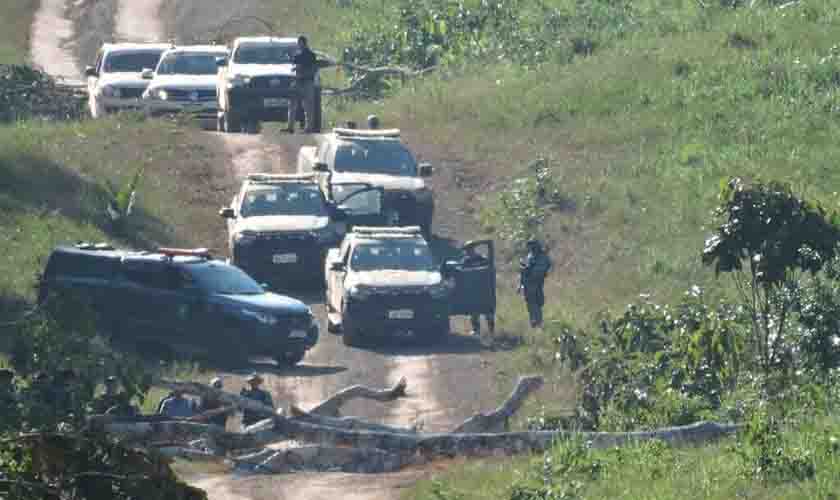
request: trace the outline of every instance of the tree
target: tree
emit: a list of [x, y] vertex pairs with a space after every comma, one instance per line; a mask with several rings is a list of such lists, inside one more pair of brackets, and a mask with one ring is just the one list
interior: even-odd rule
[[720, 204], [714, 215], [721, 222], [714, 234], [706, 241], [702, 256], [703, 263], [714, 267], [717, 274], [728, 273], [732, 275], [744, 306], [750, 316], [752, 340], [765, 381], [774, 368], [789, 368], [792, 355], [786, 332], [792, 310], [796, 307], [800, 275], [807, 272], [815, 274], [836, 255], [840, 234], [836, 225], [837, 215], [828, 213], [819, 203], [807, 201], [795, 195], [787, 184], [777, 182], [763, 183], [749, 183], [736, 176], [721, 185]]

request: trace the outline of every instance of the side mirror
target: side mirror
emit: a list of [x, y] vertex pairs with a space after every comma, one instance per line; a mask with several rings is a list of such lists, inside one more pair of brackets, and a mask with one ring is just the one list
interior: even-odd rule
[[430, 177], [433, 173], [433, 166], [429, 163], [424, 162], [419, 164], [419, 175], [422, 177]]
[[88, 77], [94, 77], [98, 76], [98, 74], [94, 66], [86, 66], [84, 72], [85, 76]]
[[334, 271], [341, 271], [345, 270], [345, 266], [343, 262], [337, 261], [336, 262], [332, 262], [330, 266], [330, 269]]
[[153, 79], [154, 75], [154, 70], [149, 68], [144, 68], [141, 73], [141, 78], [145, 80], [149, 80]]
[[348, 220], [348, 214], [345, 210], [340, 208], [334, 207], [331, 212], [331, 217], [334, 221], [341, 222]]
[[327, 172], [329, 169], [327, 164], [323, 162], [317, 162], [313, 165], [312, 170], [315, 172]]
[[216, 58], [216, 66], [219, 67], [225, 67], [228, 65], [228, 61], [226, 57], [220, 57]]
[[226, 207], [219, 210], [219, 215], [224, 218], [228, 219], [232, 219], [235, 218], [235, 213], [233, 208], [229, 207]]

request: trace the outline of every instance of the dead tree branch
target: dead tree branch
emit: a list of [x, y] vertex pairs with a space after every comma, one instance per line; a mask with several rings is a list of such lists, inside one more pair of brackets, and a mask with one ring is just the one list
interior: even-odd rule
[[308, 414], [331, 417], [339, 417], [341, 407], [349, 401], [355, 399], [368, 399], [383, 402], [389, 402], [406, 396], [407, 381], [403, 376], [394, 387], [387, 389], [372, 389], [366, 386], [356, 385], [343, 389], [315, 407], [308, 412]]
[[452, 433], [474, 433], [503, 432], [509, 430], [508, 420], [519, 410], [526, 399], [534, 392], [540, 389], [544, 382], [542, 377], [537, 376], [521, 377], [511, 394], [501, 406], [491, 413], [475, 415], [454, 429]]

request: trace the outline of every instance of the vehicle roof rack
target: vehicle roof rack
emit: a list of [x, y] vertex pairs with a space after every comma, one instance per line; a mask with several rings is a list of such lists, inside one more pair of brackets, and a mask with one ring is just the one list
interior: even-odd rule
[[317, 178], [314, 173], [298, 174], [283, 174], [261, 173], [253, 173], [247, 175], [246, 179], [252, 183], [263, 183], [267, 184], [276, 183], [300, 182], [313, 181]]
[[372, 130], [358, 129], [342, 128], [338, 127], [333, 129], [333, 133], [337, 136], [345, 138], [351, 138], [355, 137], [360, 138], [399, 138], [401, 133], [400, 130], [395, 128], [391, 129], [378, 129]]
[[160, 253], [170, 260], [177, 256], [194, 257], [207, 259], [211, 259], [211, 254], [208, 248], [201, 248], [189, 249], [166, 247], [159, 247], [155, 253]]
[[387, 226], [354, 226], [351, 231], [356, 234], [371, 235], [375, 234], [378, 235], [392, 235], [397, 236], [401, 235], [408, 236], [413, 236], [422, 234], [421, 227], [419, 226], [403, 226], [399, 227]]

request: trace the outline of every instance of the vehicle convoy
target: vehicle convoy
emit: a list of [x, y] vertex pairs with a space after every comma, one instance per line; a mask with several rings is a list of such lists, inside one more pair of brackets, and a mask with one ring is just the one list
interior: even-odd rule
[[314, 175], [276, 174], [259, 173], [248, 175], [229, 207], [222, 208], [218, 214], [227, 219], [231, 262], [262, 282], [281, 288], [305, 284], [322, 285], [323, 259], [328, 249], [340, 243], [348, 225], [380, 215], [383, 195], [381, 189], [359, 184], [343, 186], [343, 192], [349, 194], [336, 201], [327, 199], [317, 183]]
[[[228, 132], [257, 131], [261, 121], [286, 121], [288, 117], [288, 107], [292, 98], [296, 95], [293, 58], [297, 50], [297, 38], [257, 37], [243, 37], [235, 39], [231, 46], [229, 59], [218, 60], [220, 69], [217, 79], [218, 107], [218, 130]], [[315, 75], [315, 106], [314, 131], [319, 133], [321, 121], [321, 92], [320, 75]], [[303, 108], [297, 111], [299, 120], [303, 120]]]
[[99, 118], [110, 112], [125, 110], [137, 110], [142, 108], [141, 97], [150, 83], [142, 77], [144, 70], [152, 70], [157, 66], [162, 54], [173, 47], [173, 44], [135, 43], [106, 43], [100, 48], [94, 65], [86, 67], [85, 74], [87, 81], [88, 103], [92, 118]]
[[387, 226], [419, 225], [428, 238], [430, 236], [434, 209], [434, 199], [433, 192], [424, 179], [433, 173], [432, 165], [425, 163], [417, 163], [414, 156], [402, 142], [399, 129], [367, 130], [336, 128], [330, 133], [317, 136], [318, 143], [314, 146], [305, 146], [300, 149], [297, 160], [298, 173], [307, 173], [315, 171], [317, 166], [323, 171], [319, 174], [322, 187], [326, 190], [330, 184], [335, 185], [346, 183], [364, 183], [383, 188], [385, 192], [383, 213]]
[[211, 355], [221, 355], [228, 359], [252, 355], [271, 356], [280, 363], [296, 365], [319, 338], [318, 326], [309, 307], [299, 300], [268, 292], [241, 269], [212, 258], [206, 250], [160, 249], [154, 252], [118, 250], [108, 245], [79, 244], [54, 248], [39, 284], [39, 302], [49, 297], [74, 295], [88, 301], [106, 328], [119, 340], [165, 345], [179, 350], [202, 351]]
[[161, 57], [156, 69], [143, 71], [142, 77], [150, 83], [141, 97], [147, 114], [154, 116], [181, 112], [193, 114], [202, 121], [209, 121], [215, 127], [218, 110], [216, 88], [218, 58], [227, 58], [227, 48], [223, 46], [208, 45], [204, 46], [181, 46], [167, 50]]
[[[377, 337], [413, 337], [417, 340], [435, 342], [449, 334], [449, 315], [454, 314], [469, 314], [486, 310], [491, 303], [495, 309], [495, 270], [491, 244], [488, 249], [491, 255], [488, 265], [478, 268], [463, 267], [456, 261], [450, 261], [438, 266], [419, 226], [397, 227], [363, 227], [357, 226], [346, 235], [340, 247], [329, 250], [325, 263], [327, 310], [328, 314], [327, 327], [330, 332], [342, 331], [344, 344], [354, 346], [363, 345]], [[475, 242], [467, 245], [487, 245], [489, 242]]]

